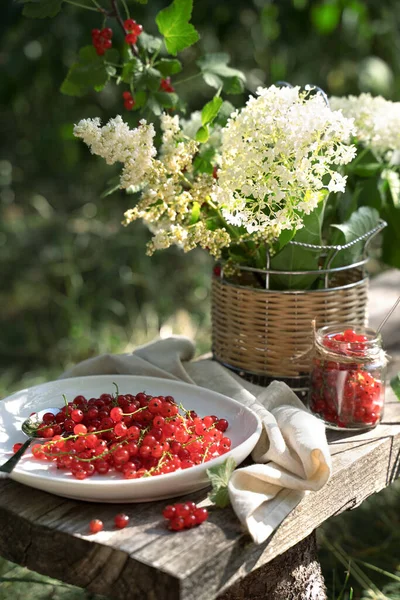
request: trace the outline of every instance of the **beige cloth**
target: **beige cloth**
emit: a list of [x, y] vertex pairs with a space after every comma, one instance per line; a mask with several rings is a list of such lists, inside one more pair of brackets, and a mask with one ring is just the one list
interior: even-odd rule
[[259, 415], [263, 423], [263, 432], [251, 456], [256, 464], [235, 470], [229, 482], [229, 494], [233, 509], [256, 543], [261, 543], [266, 540], [309, 490], [315, 491], [321, 488], [329, 478], [331, 470], [331, 461], [323, 424], [306, 410], [300, 400], [284, 383], [274, 382], [266, 389], [245, 381], [212, 360], [192, 361], [195, 348], [189, 339], [179, 336], [153, 342], [137, 349], [131, 354], [112, 355], [107, 354], [81, 362], [61, 376], [72, 377], [99, 374], [126, 374], [177, 379], [222, 393], [249, 406]]

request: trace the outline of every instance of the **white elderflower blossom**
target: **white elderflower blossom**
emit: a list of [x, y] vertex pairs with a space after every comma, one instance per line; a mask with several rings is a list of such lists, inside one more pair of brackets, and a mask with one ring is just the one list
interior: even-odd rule
[[328, 191], [343, 191], [347, 179], [335, 170], [335, 166], [346, 164], [355, 156], [355, 147], [347, 145], [354, 130], [353, 120], [331, 110], [326, 104], [321, 94], [309, 95], [298, 88], [272, 87], [257, 90], [258, 97], [251, 97], [244, 109], [234, 112], [222, 133], [222, 152], [221, 167], [218, 173], [218, 184], [212, 195], [213, 201], [219, 206], [226, 221], [232, 225], [244, 227], [251, 235], [258, 232], [267, 233], [272, 226], [277, 233], [284, 229], [300, 228], [302, 224], [302, 214], [307, 214], [316, 208], [322, 194]]
[[89, 147], [92, 153], [101, 156], [109, 165], [119, 162], [124, 164], [123, 173], [121, 179], [121, 187], [140, 186], [144, 184], [153, 164], [153, 157], [157, 154], [153, 141], [155, 134], [154, 126], [144, 120], [140, 121], [140, 126], [132, 130], [122, 119], [121, 116], [117, 116], [102, 127], [98, 118], [81, 120], [74, 128], [75, 137], [80, 137]]
[[356, 132], [356, 141], [367, 147], [375, 154], [377, 158], [389, 160], [394, 152], [400, 150], [400, 102], [394, 102], [387, 100], [380, 96], [374, 97], [367, 93], [363, 93], [359, 96], [337, 97], [331, 97], [330, 103], [333, 110], [340, 110], [344, 116], [353, 118], [355, 122]]
[[133, 186], [141, 189], [141, 195], [137, 205], [125, 212], [125, 225], [141, 218], [145, 222], [154, 236], [148, 245], [148, 254], [152, 254], [155, 250], [167, 248], [176, 243], [186, 252], [197, 246], [205, 247], [213, 256], [220, 257], [222, 249], [231, 243], [231, 237], [224, 228], [222, 219], [220, 226], [214, 224], [211, 231], [203, 220], [210, 216], [206, 209], [202, 214], [202, 207], [208, 206], [215, 216], [215, 208], [210, 208], [207, 202], [216, 186], [214, 177], [210, 173], [196, 172], [193, 165], [195, 156], [199, 153], [200, 144], [188, 136], [181, 130], [179, 117], [164, 114], [161, 118], [162, 141], [158, 157], [154, 142], [155, 131], [152, 124], [141, 121], [140, 126], [133, 130], [118, 116], [102, 127], [99, 119], [85, 119], [75, 126], [74, 133], [88, 145], [93, 153], [103, 157], [109, 165], [120, 161], [123, 165], [120, 181], [121, 187], [126, 188]]

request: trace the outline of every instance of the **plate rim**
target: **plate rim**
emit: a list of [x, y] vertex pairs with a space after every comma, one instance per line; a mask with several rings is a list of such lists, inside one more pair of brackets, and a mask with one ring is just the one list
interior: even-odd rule
[[[256, 423], [255, 429], [251, 435], [244, 441], [235, 448], [237, 448], [252, 438], [256, 438], [255, 446], [262, 433], [262, 423], [258, 414], [248, 406], [226, 395], [195, 383], [194, 384], [177, 379], [170, 379], [144, 375], [122, 374], [98, 374], [86, 375], [62, 378], [37, 384], [33, 386], [21, 389], [6, 397], [1, 399], [0, 403], [7, 401], [15, 401], [19, 399], [13, 397], [28, 391], [52, 384], [77, 380], [92, 380], [105, 379], [109, 380], [113, 378], [143, 379], [158, 383], [163, 380], [168, 383], [172, 383], [184, 389], [188, 388], [192, 390], [197, 388], [228, 401], [248, 413], [255, 419]], [[128, 487], [136, 486], [136, 489], [146, 486], [151, 481], [160, 482], [158, 477], [154, 477], [135, 479], [122, 479], [112, 480], [105, 478], [105, 480], [99, 479], [92, 480], [89, 478], [81, 481], [73, 479], [69, 480], [46, 476], [35, 473], [25, 471], [17, 465], [13, 472], [9, 476], [12, 480], [14, 471], [21, 476], [26, 476], [42, 482], [54, 481], [64, 485], [70, 482], [89, 489], [95, 484], [104, 487], [108, 487], [114, 482], [123, 487]], [[178, 470], [171, 473], [163, 474], [163, 481], [170, 481], [174, 479], [179, 479], [188, 472], [194, 475], [204, 468], [205, 464], [209, 469], [217, 463], [220, 464], [230, 457], [232, 450], [209, 461], [194, 466], [187, 470]]]

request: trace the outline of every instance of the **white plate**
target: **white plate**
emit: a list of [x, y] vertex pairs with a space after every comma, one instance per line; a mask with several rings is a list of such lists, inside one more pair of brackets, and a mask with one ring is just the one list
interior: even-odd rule
[[23, 442], [25, 438], [20, 429], [22, 423], [32, 412], [63, 405], [62, 393], [71, 401], [76, 395], [81, 394], [88, 398], [97, 397], [102, 393], [114, 393], [113, 381], [118, 384], [120, 394], [129, 393], [135, 394], [141, 391], [154, 395], [171, 395], [186, 408], [195, 410], [201, 417], [212, 414], [228, 420], [229, 428], [226, 434], [232, 441], [232, 447], [229, 452], [206, 463], [184, 470], [144, 479], [127, 480], [117, 473], [105, 476], [95, 475], [80, 482], [64, 471], [57, 471], [55, 465], [33, 459], [32, 454], [28, 451], [9, 477], [23, 484], [68, 498], [97, 502], [138, 502], [162, 499], [192, 492], [208, 486], [206, 469], [232, 457], [238, 465], [250, 454], [261, 434], [261, 421], [254, 412], [228, 397], [207, 389], [181, 382], [157, 378], [123, 375], [99, 375], [58, 380], [20, 391], [0, 401], [0, 463], [5, 462], [12, 454], [12, 445], [17, 442]]

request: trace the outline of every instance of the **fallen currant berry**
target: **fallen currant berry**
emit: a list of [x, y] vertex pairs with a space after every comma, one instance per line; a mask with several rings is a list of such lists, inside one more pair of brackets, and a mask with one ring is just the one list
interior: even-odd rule
[[104, 528], [103, 522], [102, 521], [98, 519], [95, 519], [90, 521], [89, 526], [91, 533], [97, 533], [103, 530]]
[[208, 512], [206, 508], [198, 508], [194, 502], [189, 501], [185, 503], [177, 503], [173, 505], [167, 505], [164, 509], [162, 513], [164, 517], [168, 522], [168, 528], [173, 531], [178, 531], [191, 528], [199, 525], [208, 519]]
[[130, 520], [128, 515], [121, 513], [116, 515], [114, 519], [115, 525], [117, 528], [122, 529], [126, 527], [129, 523]]

